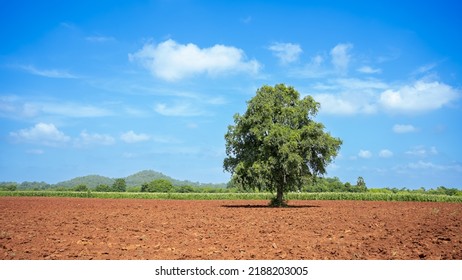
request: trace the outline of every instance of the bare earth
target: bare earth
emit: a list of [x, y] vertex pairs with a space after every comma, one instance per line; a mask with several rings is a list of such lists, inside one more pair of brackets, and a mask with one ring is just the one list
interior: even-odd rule
[[290, 201], [291, 207], [282, 209], [266, 208], [267, 201], [180, 201], [107, 199], [0, 197], [0, 259], [193, 259], [338, 259], [462, 259], [462, 204], [456, 203], [378, 202], [348, 201]]

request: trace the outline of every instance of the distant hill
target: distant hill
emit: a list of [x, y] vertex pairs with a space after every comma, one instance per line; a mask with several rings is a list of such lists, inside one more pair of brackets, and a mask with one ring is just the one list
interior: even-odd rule
[[158, 172], [151, 170], [144, 170], [142, 171], [141, 171], [131, 175], [124, 178], [126, 182], [127, 186], [131, 187], [132, 186], [140, 186], [144, 183], [148, 183], [154, 180], [159, 179], [166, 179], [170, 181], [173, 183], [174, 179], [170, 177], [159, 172]]
[[98, 186], [99, 185], [106, 185], [111, 186], [114, 182], [115, 180], [110, 178], [98, 175], [89, 175], [87, 176], [77, 177], [70, 180], [65, 181], [55, 184], [55, 186], [70, 188], [73, 187], [80, 185], [85, 185], [90, 188], [94, 188]]
[[[128, 176], [124, 178], [128, 187], [140, 186], [144, 183], [148, 183], [154, 180], [159, 179], [165, 179], [171, 181], [173, 185], [178, 186], [184, 185], [188, 185], [198, 187], [212, 187], [225, 188], [227, 184], [205, 184], [197, 182], [185, 181], [175, 179], [168, 176], [162, 173], [156, 171], [150, 170], [144, 170]], [[60, 182], [54, 185], [58, 187], [74, 187], [83, 184], [90, 188], [94, 188], [101, 184], [111, 186], [114, 182], [116, 178], [111, 178], [98, 175], [90, 175], [86, 176], [78, 177], [66, 181]]]

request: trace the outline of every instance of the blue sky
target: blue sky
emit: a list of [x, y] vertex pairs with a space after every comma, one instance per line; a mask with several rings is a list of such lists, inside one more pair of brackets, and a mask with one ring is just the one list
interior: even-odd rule
[[340, 154], [328, 168], [328, 176], [355, 183], [358, 176], [362, 176], [369, 187], [462, 187], [462, 153], [460, 148], [462, 111], [462, 33], [461, 4], [455, 1], [352, 1], [121, 1], [82, 1], [1, 1], [0, 13], [0, 181], [45, 181], [53, 183], [79, 176], [97, 174], [112, 177], [123, 177], [144, 169], [152, 169], [176, 178], [204, 182], [227, 182], [230, 175], [223, 172], [222, 164], [225, 156], [224, 135], [235, 113], [244, 113], [247, 102], [261, 85], [283, 83], [293, 86], [304, 96], [311, 95], [322, 104], [316, 119], [325, 124], [327, 131], [343, 140]]

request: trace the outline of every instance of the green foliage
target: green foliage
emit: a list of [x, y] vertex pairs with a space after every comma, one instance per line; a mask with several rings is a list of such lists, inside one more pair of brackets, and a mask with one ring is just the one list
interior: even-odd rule
[[61, 182], [56, 185], [63, 187], [72, 188], [73, 188], [79, 185], [85, 185], [89, 188], [93, 188], [92, 189], [96, 188], [100, 185], [106, 185], [110, 186], [110, 185], [114, 184], [115, 180], [110, 178], [98, 175], [89, 175], [87, 176], [77, 177], [70, 180]]
[[125, 179], [121, 178], [118, 179], [117, 178], [111, 188], [111, 191], [118, 192], [125, 192], [126, 190], [126, 184]]
[[182, 186], [175, 187], [175, 192], [182, 193], [190, 193], [195, 192], [195, 191], [194, 187], [186, 185]]
[[[365, 184], [360, 183], [360, 185], [352, 185], [348, 182], [342, 183], [338, 177], [329, 178], [331, 177], [324, 178], [319, 177], [314, 180], [308, 184], [303, 187], [303, 191], [308, 192], [313, 192], [311, 193], [318, 192], [366, 192], [367, 188]], [[361, 180], [364, 182], [364, 179]]]
[[141, 186], [141, 192], [152, 192], [167, 193], [172, 192], [174, 188], [172, 182], [166, 179], [157, 179], [150, 182], [151, 183], [146, 183]]
[[224, 169], [232, 173], [235, 184], [244, 189], [251, 189], [266, 190], [277, 193], [276, 197], [279, 205], [283, 205], [283, 194], [291, 191], [300, 190], [305, 183], [317, 175], [325, 173], [327, 166], [337, 154], [342, 141], [325, 132], [322, 124], [314, 121], [313, 118], [317, 113], [320, 105], [309, 95], [300, 100], [300, 94], [292, 87], [287, 87], [283, 84], [279, 84], [274, 87], [264, 86], [257, 90], [256, 95], [248, 103], [247, 111], [242, 116], [237, 113], [234, 117], [234, 125], [228, 126], [228, 131], [225, 135], [227, 157], [224, 161]]
[[99, 192], [109, 192], [111, 191], [111, 187], [109, 185], [103, 184], [101, 184], [97, 186], [94, 190], [94, 191]]
[[134, 186], [132, 187], [127, 187], [126, 191], [129, 192], [133, 192], [131, 193], [136, 192], [141, 192], [141, 186]]
[[17, 188], [17, 183], [13, 182], [3, 182], [1, 183], [0, 184], [0, 191], [15, 191]]
[[[83, 198], [90, 197], [94, 198], [139, 199], [164, 199], [187, 200], [268, 200], [275, 197], [270, 193], [265, 192], [261, 193], [143, 193], [115, 192], [93, 192], [55, 191], [1, 191], [0, 196], [32, 196], [55, 197], [74, 197]], [[353, 200], [376, 201], [407, 201], [430, 202], [445, 202], [462, 203], [462, 196], [436, 195], [416, 193], [377, 193], [373, 192], [359, 193], [338, 192], [315, 193], [299, 193], [291, 192], [286, 195], [287, 199], [294, 200]]]
[[82, 184], [79, 185], [73, 188], [74, 191], [80, 192], [84, 192], [88, 191], [88, 189], [86, 185]]
[[43, 190], [47, 189], [51, 187], [51, 185], [45, 182], [40, 182], [32, 181], [34, 182], [25, 181], [18, 185], [17, 188], [19, 190], [25, 190], [23, 189], [32, 190]]

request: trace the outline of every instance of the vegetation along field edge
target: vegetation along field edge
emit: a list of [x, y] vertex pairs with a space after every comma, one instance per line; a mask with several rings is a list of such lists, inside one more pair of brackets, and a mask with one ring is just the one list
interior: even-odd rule
[[[117, 192], [93, 192], [89, 191], [85, 192], [55, 191], [0, 191], [0, 196], [26, 196], [35, 197], [39, 196], [46, 197], [68, 197], [91, 198], [133, 199], [147, 199], [170, 200], [268, 200], [275, 196], [271, 193], [139, 193]], [[371, 201], [405, 201], [428, 202], [453, 202], [462, 203], [462, 196], [436, 195], [413, 193], [371, 193], [367, 192], [361, 193], [337, 193], [333, 192], [325, 193], [294, 193], [287, 194], [287, 200], [348, 200]]]

